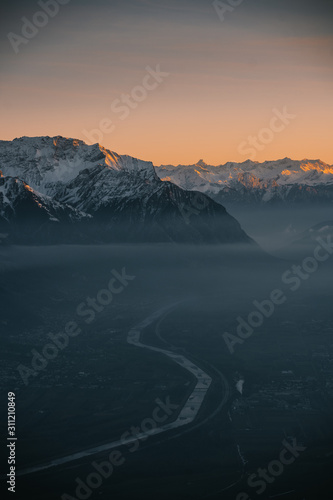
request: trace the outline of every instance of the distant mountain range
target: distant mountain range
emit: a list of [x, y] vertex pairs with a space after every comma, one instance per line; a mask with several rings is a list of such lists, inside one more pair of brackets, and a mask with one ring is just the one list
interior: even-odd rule
[[161, 180], [156, 174], [153, 164], [127, 156], [122, 156], [108, 150], [98, 144], [88, 145], [81, 140], [58, 137], [24, 137], [9, 141], [0, 141], [0, 239], [17, 243], [48, 243], [91, 242], [95, 243], [114, 242], [167, 242], [200, 243], [253, 243], [234, 218], [227, 213], [224, 207], [204, 194], [188, 191], [171, 182]]
[[324, 242], [331, 241], [333, 236], [333, 220], [328, 220], [321, 223], [314, 225], [297, 235], [297, 237], [290, 243], [281, 249], [280, 250], [281, 255], [286, 256], [295, 252], [303, 252], [305, 257], [311, 255], [311, 248], [313, 250], [318, 244], [318, 238], [321, 238]]
[[255, 162], [249, 160], [242, 163], [235, 163], [229, 162], [223, 165], [215, 166], [207, 165], [202, 159], [196, 165], [180, 165], [176, 166], [164, 165], [156, 168], [157, 175], [164, 181], [172, 182], [183, 189], [199, 191], [206, 194], [216, 201], [224, 204], [227, 208], [235, 205], [248, 206], [256, 206], [293, 205], [311, 202], [318, 204], [327, 203], [333, 205], [333, 166], [318, 160], [307, 160], [297, 161], [287, 158], [280, 160], [261, 163]]

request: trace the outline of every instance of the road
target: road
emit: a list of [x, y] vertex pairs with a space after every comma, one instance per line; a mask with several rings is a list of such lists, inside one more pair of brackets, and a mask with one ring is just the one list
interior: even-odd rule
[[[18, 472], [18, 476], [26, 475], [42, 471], [104, 452], [140, 440], [144, 440], [148, 437], [154, 436], [192, 424], [195, 420], [212, 383], [212, 378], [198, 366], [184, 356], [169, 350], [145, 344], [141, 340], [142, 335], [145, 330], [177, 307], [183, 302], [179, 302], [163, 307], [156, 311], [129, 331], [127, 337], [127, 342], [136, 347], [149, 350], [164, 355], [190, 373], [196, 380], [196, 384], [193, 390], [185, 402], [177, 417], [174, 421], [128, 438], [114, 441], [53, 460], [47, 463], [24, 469]], [[219, 412], [223, 406], [228, 400], [230, 392], [229, 385], [224, 376], [215, 370], [220, 376], [225, 389], [223, 398], [218, 407], [214, 412], [194, 427], [192, 425], [190, 430], [200, 425], [202, 425]], [[184, 433], [182, 432], [172, 436], [177, 437]]]

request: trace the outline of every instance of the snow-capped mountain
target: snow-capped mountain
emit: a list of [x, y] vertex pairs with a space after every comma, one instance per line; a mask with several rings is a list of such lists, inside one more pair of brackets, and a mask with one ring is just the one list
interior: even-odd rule
[[259, 163], [248, 160], [242, 163], [235, 163], [229, 162], [223, 165], [215, 166], [207, 165], [202, 159], [196, 165], [179, 166], [163, 165], [155, 169], [158, 175], [163, 181], [170, 181], [187, 190], [196, 190], [208, 195], [217, 201], [230, 206], [234, 204], [252, 204], [295, 203], [311, 201], [320, 203], [325, 202], [333, 203], [333, 166], [318, 160], [307, 160], [297, 161], [286, 158], [281, 160]]
[[[14, 224], [21, 227], [30, 219], [36, 224], [37, 207], [44, 213], [44, 219], [58, 227], [71, 220], [72, 238], [82, 240], [84, 234], [87, 240], [96, 242], [139, 241], [214, 242], [251, 242], [236, 220], [227, 213], [225, 208], [201, 193], [188, 192], [170, 182], [162, 182], [156, 174], [153, 164], [111, 152], [98, 144], [88, 145], [82, 141], [59, 137], [24, 137], [10, 141], [0, 141], [0, 168], [5, 176], [3, 183], [7, 186], [0, 197], [0, 211], [3, 221], [12, 228]], [[32, 208], [24, 214], [18, 209], [26, 203], [27, 198]], [[39, 226], [38, 236], [43, 235], [43, 227]], [[15, 190], [14, 185], [21, 185], [20, 190]]]
[[111, 171], [139, 174], [144, 178], [157, 178], [152, 163], [139, 160], [126, 156], [121, 156], [107, 150], [98, 144], [88, 145], [81, 140], [59, 137], [24, 137], [8, 141], [0, 141], [0, 164], [4, 175], [15, 176], [19, 175], [34, 189], [45, 194], [52, 194], [57, 183], [64, 185], [75, 179], [83, 171], [92, 170], [97, 167], [103, 167]]

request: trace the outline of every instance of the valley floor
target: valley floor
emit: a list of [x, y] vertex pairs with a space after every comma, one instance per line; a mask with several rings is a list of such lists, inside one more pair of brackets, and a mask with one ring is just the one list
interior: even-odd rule
[[[306, 500], [330, 498], [333, 451], [332, 431], [333, 395], [332, 289], [333, 257], [325, 262], [293, 292], [282, 277], [297, 261], [275, 259], [258, 250], [243, 247], [154, 245], [125, 246], [102, 246], [16, 247], [1, 250], [1, 401], [6, 401], [8, 391], [15, 391], [17, 410], [17, 469], [22, 472], [34, 467], [42, 470], [16, 476], [17, 498], [52, 499], [88, 498], [115, 499], [235, 499], [276, 498]], [[193, 419], [179, 428], [174, 425], [198, 383], [198, 377], [161, 351], [168, 351], [179, 360], [183, 357], [211, 380], [203, 398], [194, 400]], [[257, 304], [269, 300], [278, 288], [285, 299], [260, 321]], [[153, 349], [140, 348], [128, 342], [129, 333], [141, 324], [140, 342]], [[288, 454], [289, 464], [278, 466], [280, 454], [286, 448], [295, 449], [295, 442], [299, 450]], [[150, 435], [149, 428], [156, 429], [169, 425], [168, 431]], [[258, 478], [258, 469], [268, 469], [268, 479]], [[1, 423], [5, 423], [5, 404], [1, 404]], [[76, 453], [82, 454], [74, 460], [61, 460]], [[43, 469], [43, 465], [59, 460], [55, 466]], [[45, 347], [58, 340], [57, 350]], [[116, 448], [104, 446], [118, 441]], [[112, 451], [118, 453], [109, 464]], [[248, 325], [256, 319], [258, 327]], [[89, 455], [84, 451], [97, 448]], [[242, 317], [243, 330], [238, 329]], [[23, 371], [22, 366], [35, 372]]]

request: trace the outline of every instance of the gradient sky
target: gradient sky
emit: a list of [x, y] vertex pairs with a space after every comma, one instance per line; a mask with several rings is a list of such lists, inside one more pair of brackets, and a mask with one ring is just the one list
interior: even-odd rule
[[[255, 158], [258, 162], [286, 157], [317, 159], [333, 164], [332, 132], [333, 100], [333, 2], [329, 0], [245, 0], [221, 21], [210, 0], [70, 0], [28, 43], [19, 45], [19, 54], [15, 53], [7, 37], [9, 32], [21, 35], [23, 15], [30, 19], [40, 8], [37, 1], [11, 0], [10, 4], [2, 8], [0, 25], [1, 95], [1, 123], [0, 138], [8, 140], [25, 135], [60, 135], [88, 140], [85, 132], [98, 128], [101, 120], [106, 119], [113, 121], [113, 132], [101, 133], [100, 142], [106, 147], [121, 154], [127, 154], [159, 164], [192, 164], [202, 158], [210, 164], [247, 160], [238, 148], [250, 136], [256, 136], [271, 123], [274, 108], [281, 110], [285, 107], [295, 118], [279, 132], [274, 132], [271, 142], [262, 145]], [[148, 65], [154, 68], [158, 65], [170, 75], [125, 117], [111, 110], [112, 103], [142, 84]]]

